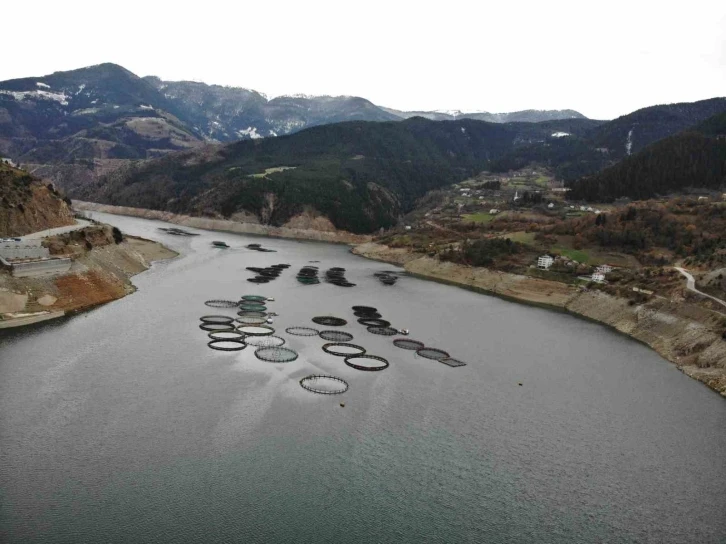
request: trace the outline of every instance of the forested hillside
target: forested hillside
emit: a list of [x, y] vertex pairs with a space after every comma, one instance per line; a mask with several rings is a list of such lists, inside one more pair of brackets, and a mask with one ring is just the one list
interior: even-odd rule
[[708, 189], [726, 189], [726, 112], [712, 117], [690, 130], [655, 143], [636, 154], [594, 176], [572, 183], [568, 198], [602, 202], [607, 202], [622, 197], [643, 199], [691, 188]]
[[608, 122], [599, 124], [586, 134], [568, 134], [552, 140], [515, 149], [491, 165], [491, 170], [497, 172], [520, 169], [532, 163], [537, 163], [552, 168], [560, 180], [571, 181], [594, 174], [645, 148], [655, 142], [681, 132], [702, 122], [710, 117], [726, 111], [726, 98], [716, 98], [696, 102], [654, 106], [642, 109]]
[[427, 191], [461, 180], [483, 169], [490, 160], [501, 156], [513, 147], [550, 138], [553, 132], [565, 130], [581, 134], [592, 128], [592, 121], [578, 119], [537, 123], [496, 124], [470, 120], [435, 122], [413, 117], [406, 121], [385, 123], [353, 122], [315, 127], [286, 137], [238, 142], [227, 146], [173, 154], [154, 161], [139, 163], [109, 175], [97, 183], [72, 193], [74, 198], [119, 205], [165, 210], [177, 213], [230, 216], [241, 211], [252, 213], [262, 222], [279, 225], [306, 209], [313, 209], [327, 216], [336, 227], [360, 233], [391, 225]]

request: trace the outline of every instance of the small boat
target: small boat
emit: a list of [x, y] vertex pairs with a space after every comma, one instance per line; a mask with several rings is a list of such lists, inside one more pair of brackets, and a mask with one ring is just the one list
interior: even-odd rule
[[213, 241], [212, 244], [214, 247], [223, 248], [229, 248], [229, 247], [225, 242], [221, 241]]
[[407, 329], [401, 329], [400, 331], [399, 329], [399, 333], [403, 335], [409, 335], [409, 330]]

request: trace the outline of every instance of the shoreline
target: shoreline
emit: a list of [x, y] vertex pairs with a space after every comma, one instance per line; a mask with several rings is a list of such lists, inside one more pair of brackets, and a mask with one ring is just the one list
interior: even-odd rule
[[314, 241], [350, 245], [365, 243], [371, 241], [371, 235], [358, 235], [342, 231], [331, 231], [284, 227], [276, 227], [262, 224], [204, 217], [199, 217], [148, 209], [109, 205], [85, 201], [73, 200], [71, 205], [75, 210], [107, 213], [117, 215], [159, 220], [187, 227], [197, 228], [205, 230], [262, 236], [276, 238]]
[[724, 315], [681, 300], [670, 300], [658, 298], [639, 304], [595, 290], [588, 290], [554, 281], [439, 261], [432, 258], [412, 253], [406, 249], [394, 249], [372, 242], [353, 247], [350, 252], [363, 257], [402, 267], [414, 277], [463, 288], [478, 293], [570, 314], [608, 327], [651, 348], [685, 374], [701, 382], [726, 398], [726, 342], [720, 338]]
[[127, 235], [122, 243], [95, 247], [73, 261], [70, 271], [62, 274], [34, 277], [16, 278], [9, 276], [0, 276], [0, 315], [0, 330], [8, 330], [57, 319], [84, 312], [134, 293], [137, 289], [131, 281], [132, 277], [151, 268], [153, 263], [176, 258], [179, 254], [155, 241]]

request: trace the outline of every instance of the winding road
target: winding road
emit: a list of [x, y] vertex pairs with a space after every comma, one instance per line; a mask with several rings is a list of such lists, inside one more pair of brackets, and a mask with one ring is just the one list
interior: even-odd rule
[[54, 228], [46, 229], [25, 235], [20, 238], [24, 240], [45, 238], [46, 237], [70, 232], [84, 228], [91, 225], [91, 222], [80, 219], [76, 219], [76, 223], [72, 225]]
[[689, 272], [684, 269], [680, 267], [673, 267], [677, 270], [686, 278], [687, 282], [687, 289], [715, 301], [725, 307], [726, 307], [726, 303], [722, 300], [708, 294], [702, 292], [696, 289], [695, 284], [695, 280], [693, 276]]

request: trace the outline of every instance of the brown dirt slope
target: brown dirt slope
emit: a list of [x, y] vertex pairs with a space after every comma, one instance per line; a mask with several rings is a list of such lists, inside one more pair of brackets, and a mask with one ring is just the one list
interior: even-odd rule
[[19, 236], [45, 229], [73, 224], [73, 214], [62, 195], [56, 191], [51, 184], [47, 186], [26, 172], [12, 167], [0, 161], [0, 237]]

